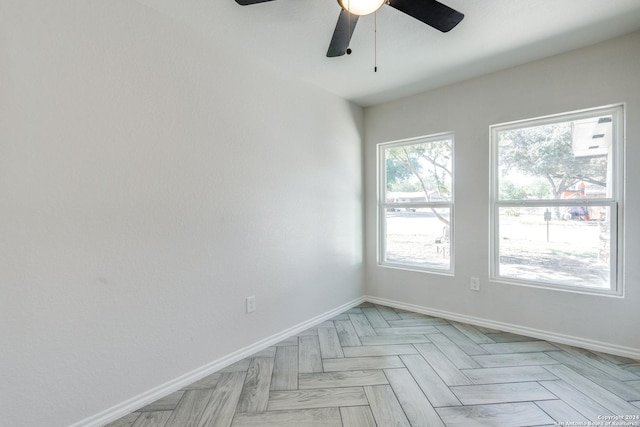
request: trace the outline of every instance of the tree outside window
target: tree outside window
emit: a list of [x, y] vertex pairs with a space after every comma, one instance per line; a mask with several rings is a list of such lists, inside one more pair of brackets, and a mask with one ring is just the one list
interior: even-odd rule
[[451, 255], [452, 251], [453, 173], [453, 135], [447, 134], [379, 145], [381, 182], [380, 189], [380, 262], [384, 265], [445, 272], [452, 272]]
[[620, 267], [616, 254], [617, 244], [621, 239], [621, 222], [618, 216], [621, 193], [622, 106], [525, 121], [492, 127], [492, 149], [493, 153], [492, 174], [492, 278], [505, 279], [513, 282], [606, 293], [618, 293], [617, 274]]

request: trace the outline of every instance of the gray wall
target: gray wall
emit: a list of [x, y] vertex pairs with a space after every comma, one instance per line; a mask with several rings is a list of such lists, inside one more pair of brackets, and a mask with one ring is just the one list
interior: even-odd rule
[[[0, 349], [0, 424], [10, 426], [65, 426], [97, 414], [242, 348], [362, 296], [362, 194], [361, 109], [313, 87], [294, 82], [221, 51], [179, 25], [135, 2], [30, 1], [3, 2], [0, 17]], [[257, 296], [257, 312], [245, 315], [245, 296]]]
[[[640, 61], [640, 32], [621, 38], [385, 104], [367, 108], [365, 112], [366, 278], [368, 295], [482, 322], [492, 322], [564, 340], [577, 340], [586, 345], [609, 347], [621, 353], [640, 352], [640, 246], [640, 167]], [[489, 259], [489, 125], [611, 104], [626, 102], [626, 143], [625, 270], [626, 297], [622, 299], [517, 286], [488, 281]], [[456, 208], [455, 277], [378, 267], [376, 256], [376, 144], [396, 140], [448, 131], [455, 131]], [[478, 293], [469, 291], [469, 279], [472, 275], [482, 279], [482, 290]]]

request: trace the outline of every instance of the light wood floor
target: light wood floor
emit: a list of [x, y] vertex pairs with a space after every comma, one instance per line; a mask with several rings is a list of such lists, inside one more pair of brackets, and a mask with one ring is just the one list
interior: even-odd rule
[[[112, 423], [108, 427], [265, 426], [345, 426], [462, 426], [544, 426], [572, 422], [576, 425], [606, 425], [607, 420], [622, 423], [608, 425], [640, 426], [640, 362], [577, 348], [366, 303], [232, 365]], [[628, 416], [616, 420], [607, 416]]]

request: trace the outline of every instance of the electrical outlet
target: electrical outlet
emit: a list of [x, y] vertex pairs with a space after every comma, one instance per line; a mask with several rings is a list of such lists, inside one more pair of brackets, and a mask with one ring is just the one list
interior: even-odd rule
[[256, 297], [254, 296], [250, 296], [246, 298], [246, 312], [249, 313], [254, 312], [256, 308]]
[[480, 291], [480, 279], [476, 277], [471, 277], [470, 282], [470, 289], [473, 291]]

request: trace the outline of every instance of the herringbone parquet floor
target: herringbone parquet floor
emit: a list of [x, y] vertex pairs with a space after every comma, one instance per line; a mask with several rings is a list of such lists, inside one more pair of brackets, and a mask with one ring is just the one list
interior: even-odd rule
[[640, 362], [576, 348], [376, 305], [366, 303], [236, 363], [113, 423], [108, 427], [265, 426], [345, 426], [463, 426], [623, 425], [640, 427]]

